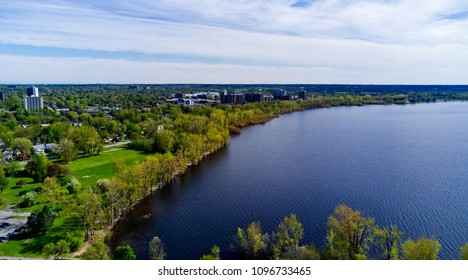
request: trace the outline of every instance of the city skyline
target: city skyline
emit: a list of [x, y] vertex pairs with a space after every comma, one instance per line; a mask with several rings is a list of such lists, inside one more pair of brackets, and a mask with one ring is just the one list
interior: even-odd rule
[[456, 0], [429, 2], [420, 0], [412, 1], [364, 1], [322, 0], [300, 1], [283, 0], [271, 1], [262, 0], [250, 1], [192, 1], [67, 1], [59, 0], [27, 1], [2, 1], [0, 12], [0, 83], [40, 84], [45, 83], [332, 83], [355, 84], [467, 84], [463, 69], [468, 61], [468, 51], [465, 46], [468, 40], [468, 3]]

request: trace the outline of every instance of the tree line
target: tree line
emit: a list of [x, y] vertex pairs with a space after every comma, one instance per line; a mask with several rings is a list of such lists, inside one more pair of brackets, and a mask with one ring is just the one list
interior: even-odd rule
[[[188, 165], [196, 165], [207, 155], [221, 148], [228, 143], [230, 134], [239, 133], [241, 128], [249, 125], [260, 124], [280, 115], [296, 111], [337, 106], [358, 106], [368, 104], [404, 104], [409, 102], [408, 95], [402, 94], [370, 95], [355, 95], [345, 94], [312, 96], [306, 100], [261, 102], [236, 105], [221, 104], [213, 106], [188, 107], [163, 104], [168, 92], [160, 95], [141, 90], [136, 92], [99, 88], [95, 90], [92, 86], [82, 92], [76, 87], [60, 87], [50, 90], [44, 98], [49, 105], [66, 103], [73, 110], [59, 113], [51, 110], [23, 111], [19, 105], [19, 94], [10, 96], [0, 106], [13, 106], [14, 112], [0, 112], [0, 139], [6, 147], [14, 148], [31, 159], [26, 166], [26, 173], [37, 182], [43, 182], [43, 186], [21, 196], [22, 205], [28, 207], [39, 197], [47, 202], [48, 211], [55, 212], [52, 216], [61, 215], [76, 217], [87, 240], [98, 230], [112, 226], [117, 219], [129, 211], [142, 199], [155, 190], [164, 186], [177, 174], [183, 173]], [[131, 141], [130, 148], [144, 151], [149, 154], [145, 161], [128, 166], [118, 159], [115, 163], [115, 177], [101, 180], [92, 187], [82, 188], [66, 167], [68, 163], [81, 156], [96, 156], [102, 151], [104, 137], [110, 137], [116, 140], [126, 138]], [[62, 164], [50, 163], [44, 155], [33, 151], [31, 146], [38, 141], [42, 143], [57, 143]], [[27, 224], [32, 228], [39, 226], [39, 230], [33, 229], [28, 233], [37, 235], [47, 233], [51, 224], [36, 221], [49, 221], [43, 208], [31, 216], [37, 220]], [[4, 165], [0, 174], [0, 195], [9, 184], [5, 177], [17, 173], [19, 168], [15, 161]], [[270, 248], [273, 256], [279, 257], [297, 252], [287, 252], [288, 242]], [[328, 252], [330, 258], [345, 258], [339, 246], [335, 244]], [[57, 244], [60, 239], [47, 246], [47, 252], [64, 247], [64, 242]], [[62, 237], [72, 248], [76, 248], [74, 237]], [[99, 109], [97, 113], [88, 113], [88, 105]], [[389, 235], [394, 234], [393, 228], [381, 230]], [[313, 249], [299, 246], [301, 252], [309, 252]], [[255, 256], [264, 255], [263, 250], [255, 250]], [[246, 229], [244, 233], [246, 247], [249, 235]], [[354, 250], [352, 255], [355, 259], [361, 255]], [[259, 224], [254, 229], [261, 228]], [[337, 233], [329, 238], [335, 238]]]
[[[403, 239], [404, 233], [395, 225], [381, 227], [375, 224], [375, 218], [362, 215], [360, 211], [354, 210], [347, 205], [343, 204], [337, 206], [328, 218], [326, 230], [326, 246], [321, 250], [312, 244], [302, 244], [302, 239], [304, 235], [304, 227], [295, 214], [291, 214], [285, 217], [274, 232], [264, 232], [259, 221], [251, 222], [246, 229], [239, 227], [237, 230], [235, 247], [240, 259], [269, 260], [364, 260], [372, 259], [399, 260], [437, 260], [441, 246], [440, 242], [434, 237], [421, 236], [416, 240], [409, 238]], [[112, 254], [101, 238], [93, 242], [86, 253], [81, 257], [85, 259], [110, 259]], [[148, 252], [151, 260], [162, 260], [167, 256], [163, 241], [156, 235], [148, 244]], [[122, 245], [117, 247], [113, 255], [113, 259], [124, 259], [131, 260], [137, 257], [129, 245]], [[221, 250], [219, 246], [214, 245], [210, 252], [201, 256], [200, 260], [221, 260]], [[468, 261], [468, 242], [460, 250], [460, 258]]]

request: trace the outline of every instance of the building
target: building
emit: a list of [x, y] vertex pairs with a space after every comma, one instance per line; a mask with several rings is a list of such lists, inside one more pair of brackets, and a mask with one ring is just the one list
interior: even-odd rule
[[33, 86], [29, 88], [27, 88], [27, 96], [30, 97], [38, 97], [42, 96], [40, 95], [38, 87]]
[[179, 98], [173, 98], [175, 99], [170, 99], [166, 101], [168, 104], [181, 105], [190, 106], [194, 105], [193, 100], [189, 99]]
[[3, 161], [6, 162], [15, 160], [15, 157], [13, 149], [5, 149], [2, 151], [3, 155]]
[[40, 93], [38, 88], [33, 86], [34, 87], [28, 88], [27, 89], [27, 95], [23, 100], [23, 104], [24, 110], [36, 110], [43, 109], [44, 107], [43, 103], [43, 99]]
[[58, 150], [59, 146], [58, 144], [52, 143], [48, 143], [46, 144], [42, 144], [34, 145], [32, 149], [36, 152], [34, 153], [44, 153], [42, 154], [48, 153], [52, 153]]
[[268, 95], [253, 93], [249, 93], [245, 94], [245, 101], [248, 102], [265, 102], [270, 101], [272, 100], [272, 96]]
[[287, 96], [287, 91], [282, 89], [280, 89], [276, 90], [273, 94], [273, 95], [275, 99], [284, 100], [283, 98], [286, 96]]
[[307, 98], [307, 94], [305, 90], [301, 90], [300, 92], [299, 90], [298, 97], [300, 99], [306, 100]]
[[221, 103], [226, 104], [242, 104], [244, 101], [244, 95], [242, 94], [228, 93], [226, 89], [223, 94], [219, 97], [221, 97]]

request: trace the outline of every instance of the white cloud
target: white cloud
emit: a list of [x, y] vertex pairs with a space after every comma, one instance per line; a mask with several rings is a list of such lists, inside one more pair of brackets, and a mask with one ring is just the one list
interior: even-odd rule
[[[272, 83], [278, 82], [395, 83], [418, 83], [464, 83], [463, 68], [468, 62], [468, 32], [468, 22], [467, 18], [452, 16], [468, 11], [468, 2], [456, 0], [439, 1], [407, 0], [336, 0], [332, 1], [316, 0], [303, 7], [293, 6], [298, 1], [286, 0], [236, 0], [228, 1], [216, 0], [105, 1], [97, 6], [96, 1], [26, 1], [3, 1], [0, 13], [0, 44], [10, 44], [106, 51], [130, 51], [151, 54], [171, 54], [197, 57], [197, 62], [209, 58], [215, 64], [150, 63], [93, 59], [63, 58], [79, 68], [94, 63], [96, 67], [104, 67], [105, 73], [95, 75], [102, 78], [101, 82], [118, 82], [113, 77], [131, 72], [121, 68], [112, 70], [111, 65], [116, 63], [120, 67], [133, 67], [140, 76], [128, 76], [143, 82], [142, 77], [153, 83], [153, 78], [144, 74], [143, 66], [155, 71], [153, 64], [171, 73], [170, 67], [175, 67], [174, 72], [194, 75], [192, 81], [217, 82], [201, 77], [191, 70], [195, 69], [212, 74], [213, 78], [227, 82], [263, 82], [268, 76]], [[257, 69], [258, 81], [254, 80], [255, 76], [244, 74], [249, 69]], [[70, 82], [73, 77], [62, 76], [69, 71], [55, 74]], [[190, 82], [190, 78], [184, 77], [179, 81], [168, 82]], [[296, 77], [285, 77], [284, 73], [296, 73]], [[75, 75], [88, 75], [69, 70]], [[223, 61], [229, 61], [230, 65], [221, 65]], [[68, 67], [56, 64], [57, 69]], [[111, 71], [115, 76], [106, 76]]]
[[[404, 71], [409, 65], [394, 65], [390, 68], [384, 67], [370, 71], [369, 69], [356, 69], [352, 66], [346, 67], [301, 67], [287, 66], [283, 67], [269, 66], [252, 66], [225, 64], [182, 63], [164, 63], [106, 59], [39, 57], [0, 55], [0, 59], [7, 67], [0, 67], [0, 83], [27, 83], [31, 84], [44, 83], [292, 83], [337, 83], [354, 83], [373, 84], [444, 84], [457, 83], [465, 77], [461, 68], [440, 69], [435, 65], [427, 63], [422, 67], [413, 69], [410, 76]], [[428, 77], [438, 77], [438, 80], [428, 80]]]

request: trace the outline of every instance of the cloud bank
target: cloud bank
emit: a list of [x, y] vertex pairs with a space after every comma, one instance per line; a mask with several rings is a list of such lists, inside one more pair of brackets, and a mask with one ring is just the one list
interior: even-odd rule
[[396, 84], [467, 84], [463, 69], [468, 61], [468, 2], [453, 0], [443, 1], [401, 0], [316, 0], [304, 1], [282, 0], [224, 0], [198, 1], [194, 0], [124, 1], [67, 1], [61, 0], [27, 1], [2, 1], [0, 5], [0, 83], [238, 83], [373, 83]]

